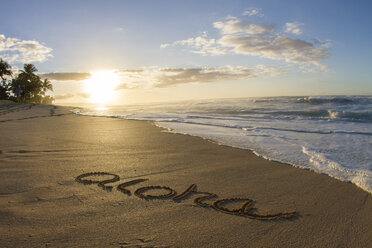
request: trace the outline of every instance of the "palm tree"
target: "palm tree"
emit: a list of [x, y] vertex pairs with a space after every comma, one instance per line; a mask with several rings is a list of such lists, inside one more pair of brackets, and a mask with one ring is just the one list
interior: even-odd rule
[[5, 81], [5, 76], [10, 76], [12, 75], [11, 66], [5, 61], [1, 58], [0, 61], [0, 76], [3, 82]]
[[32, 64], [24, 64], [24, 69], [23, 71], [22, 69], [20, 74], [26, 75], [32, 77], [30, 76], [35, 76], [35, 74], [34, 73], [38, 71], [34, 65]]
[[41, 80], [39, 76], [35, 74], [38, 70], [36, 68], [33, 64], [25, 64], [23, 69], [17, 76], [17, 77], [12, 80], [12, 89], [14, 94], [17, 95], [20, 90], [22, 90], [24, 94], [24, 99], [27, 102], [42, 103], [46, 93], [49, 90], [53, 91], [53, 87], [51, 83], [48, 79]]
[[42, 82], [42, 88], [43, 86], [42, 90], [44, 96], [45, 94], [48, 90], [53, 91], [53, 85], [52, 85], [50, 80], [46, 78], [46, 80], [45, 78]]
[[11, 66], [5, 61], [1, 58], [0, 61], [0, 75], [1, 79], [0, 86], [0, 99], [6, 99], [10, 96], [8, 94], [9, 86], [7, 82], [7, 76], [11, 76], [12, 75]]

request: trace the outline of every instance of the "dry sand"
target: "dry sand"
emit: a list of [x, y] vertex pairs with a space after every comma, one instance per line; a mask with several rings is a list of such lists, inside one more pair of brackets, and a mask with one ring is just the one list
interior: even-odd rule
[[[61, 107], [30, 105], [18, 105], [4, 102], [0, 107], [0, 247], [309, 247], [369, 247], [372, 242], [372, 204], [371, 195], [351, 184], [339, 181], [326, 176], [279, 163], [267, 161], [256, 156], [250, 151], [221, 146], [197, 137], [166, 133], [151, 123], [107, 118], [78, 116], [70, 113], [68, 109]], [[297, 217], [289, 219], [263, 220], [225, 213], [209, 207], [198, 206], [193, 200], [203, 195], [194, 194], [177, 202], [170, 198], [147, 200], [133, 194], [139, 188], [151, 185], [168, 186], [179, 194], [192, 184], [197, 184], [198, 190], [217, 194], [219, 198], [203, 202], [209, 204], [217, 199], [241, 197], [254, 200], [256, 211], [251, 209], [251, 213], [259, 214], [282, 212], [294, 210], [298, 212]], [[120, 176], [120, 181], [108, 184], [114, 186], [111, 192], [95, 184], [87, 185], [75, 181], [76, 176], [89, 172], [108, 172]], [[149, 180], [127, 187], [131, 195], [118, 191], [117, 186], [124, 182], [141, 178]], [[167, 190], [149, 190], [143, 194], [165, 194]], [[222, 206], [230, 209], [239, 208], [241, 204], [231, 203]], [[92, 176], [83, 178], [89, 180], [111, 177], [107, 176]]]

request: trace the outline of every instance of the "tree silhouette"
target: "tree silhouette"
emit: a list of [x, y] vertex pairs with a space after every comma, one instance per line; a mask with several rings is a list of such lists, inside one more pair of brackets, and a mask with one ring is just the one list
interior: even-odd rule
[[43, 80], [42, 83], [43, 86], [41, 94], [42, 94], [43, 98], [41, 103], [44, 104], [52, 104], [54, 100], [54, 98], [47, 95], [46, 94], [46, 93], [48, 90], [53, 91], [53, 85], [52, 85], [50, 80], [46, 78], [46, 79]]
[[50, 81], [51, 80], [46, 79], [42, 80], [36, 73], [38, 71], [33, 64], [24, 64], [24, 67], [16, 77], [11, 78], [13, 73], [12, 72], [11, 67], [7, 62], [0, 58], [0, 99], [9, 99], [15, 101], [20, 101], [30, 103], [49, 104], [53, 104], [54, 98], [50, 96], [46, 95], [47, 91], [53, 91], [53, 86]]
[[5, 61], [1, 58], [0, 61], [0, 76], [1, 80], [0, 85], [0, 99], [8, 99], [9, 95], [8, 93], [9, 87], [8, 83], [7, 82], [7, 77], [12, 76], [11, 66]]
[[[41, 80], [39, 76], [35, 74], [38, 70], [36, 68], [33, 64], [24, 64], [23, 70], [12, 80], [11, 85], [11, 89], [14, 95], [16, 95], [18, 98], [21, 97], [23, 101], [31, 103], [42, 103], [51, 104], [54, 100], [51, 96], [46, 96], [46, 92], [49, 90], [53, 91], [53, 87], [51, 83], [48, 79]], [[21, 96], [19, 95], [21, 91]]]
[[45, 97], [46, 91], [51, 90], [49, 91], [53, 91], [53, 85], [52, 85], [50, 80], [46, 78], [46, 80], [45, 78], [42, 82], [43, 87], [42, 91], [43, 89], [43, 94]]

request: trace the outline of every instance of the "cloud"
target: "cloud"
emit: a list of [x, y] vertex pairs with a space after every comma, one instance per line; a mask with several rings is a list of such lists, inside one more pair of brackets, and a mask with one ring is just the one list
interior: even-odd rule
[[7, 62], [12, 63], [16, 62], [25, 63], [38, 62], [42, 62], [46, 60], [51, 57], [53, 57], [51, 53], [52, 49], [43, 45], [37, 41], [33, 40], [23, 40], [16, 38], [4, 37], [6, 36], [0, 33], [0, 56], [4, 58]]
[[51, 80], [62, 81], [70, 81], [68, 80], [74, 81], [78, 81], [87, 79], [91, 77], [91, 74], [89, 73], [70, 72], [53, 72], [51, 73], [46, 73], [40, 74], [38, 75], [42, 78], [47, 78]]
[[140, 73], [144, 71], [143, 69], [120, 69], [122, 70], [118, 70], [115, 72], [124, 73]]
[[244, 79], [255, 77], [254, 71], [251, 69], [243, 67], [226, 67], [222, 68], [202, 68], [180, 69], [163, 69], [159, 72], [162, 74], [157, 77], [157, 82], [154, 87], [162, 88], [171, 86], [175, 85], [193, 83], [207, 83], [224, 81]]
[[298, 39], [293, 39], [287, 36], [276, 35], [272, 37], [254, 36], [239, 36], [229, 35], [221, 38], [220, 44], [225, 47], [232, 47], [235, 53], [262, 57], [274, 60], [282, 60], [293, 63], [309, 63], [325, 69], [324, 65], [321, 64], [321, 61], [329, 57], [330, 53], [326, 50], [322, 48], [317, 48], [311, 43]]
[[272, 68], [262, 65], [251, 68], [240, 66], [211, 67], [195, 68], [151, 68], [143, 70], [140, 72], [127, 72], [123, 78], [124, 83], [120, 84], [115, 90], [127, 90], [136, 89], [145, 86], [157, 88], [164, 88], [182, 84], [201, 83], [213, 83], [238, 80], [248, 79], [264, 75], [276, 76], [280, 75], [284, 72], [276, 68]]
[[219, 45], [215, 39], [209, 39], [207, 38], [207, 34], [205, 31], [202, 35], [194, 38], [188, 38], [190, 39], [176, 41], [172, 43], [168, 44], [161, 44], [160, 46], [161, 48], [165, 48], [171, 46], [187, 46], [192, 48], [192, 52], [195, 53], [203, 55], [223, 55], [229, 53], [229, 50], [223, 48]]
[[145, 86], [143, 85], [148, 85], [148, 82], [153, 80], [150, 73], [146, 70], [142, 69], [123, 69], [119, 70], [116, 70], [122, 83], [118, 85], [115, 89], [116, 90], [129, 90], [136, 89], [140, 87], [140, 85]]
[[120, 27], [114, 27], [113, 29], [112, 27], [112, 32], [117, 33], [122, 33], [126, 30], [124, 28]]
[[[205, 83], [214, 83], [248, 79], [266, 75], [271, 76], [279, 76], [286, 72], [281, 69], [259, 65], [251, 68], [243, 66], [228, 66], [221, 67], [212, 67], [190, 68], [171, 68], [149, 67], [138, 69], [125, 69], [115, 70], [121, 82], [115, 89], [116, 91], [125, 90], [163, 88], [184, 84]], [[54, 73], [42, 74], [43, 78], [53, 79], [58, 81], [69, 80], [82, 80], [89, 76], [89, 73], [59, 73]], [[81, 93], [76, 94], [69, 94], [57, 95], [54, 97], [58, 100], [64, 100], [72, 98], [89, 98], [90, 94]]]
[[329, 48], [331, 45], [332, 41], [330, 40], [323, 40], [316, 38], [313, 39], [313, 40], [315, 44], [316, 44], [322, 47]]
[[[303, 68], [304, 64], [315, 66], [323, 70], [327, 70], [326, 66], [321, 62], [331, 56], [329, 51], [325, 49], [328, 43], [318, 40], [307, 41], [300, 39], [295, 39], [280, 33], [276, 30], [274, 25], [268, 25], [258, 24], [234, 18], [224, 21], [218, 22], [214, 22], [213, 26], [220, 31], [220, 38], [208, 38], [205, 32], [202, 36], [176, 41], [165, 46], [175, 46], [179, 45], [191, 48], [191, 52], [205, 55], [215, 55], [234, 54], [254, 56], [275, 60], [281, 60], [289, 63], [300, 64]], [[294, 22], [295, 23], [286, 23], [287, 30], [294, 34], [300, 34], [301, 30], [297, 28], [303, 24]]]
[[295, 22], [287, 22], [285, 25], [285, 32], [290, 33], [297, 35], [299, 35], [303, 32], [302, 31], [299, 27], [303, 25], [303, 23]]
[[162, 45], [161, 43], [160, 48], [165, 48], [170, 46], [173, 44], [167, 43], [163, 44]]
[[237, 19], [233, 19], [225, 22], [214, 22], [213, 25], [216, 28], [220, 30], [222, 34], [234, 34], [241, 33], [250, 35], [267, 34], [273, 33], [275, 31], [273, 25], [264, 25], [256, 24], [246, 21]]
[[65, 100], [75, 98], [82, 98], [86, 99], [90, 97], [90, 95], [86, 93], [82, 93], [70, 94], [72, 93], [68, 94], [56, 95], [53, 97], [57, 100]]
[[90, 94], [86, 93], [77, 93], [76, 95], [83, 98], [89, 98], [90, 96]]
[[115, 89], [116, 90], [130, 90], [139, 88], [139, 86], [137, 85], [132, 84], [128, 83], [122, 83], [118, 85]]
[[264, 15], [262, 14], [260, 9], [256, 8], [249, 8], [245, 10], [244, 11], [242, 14], [243, 15], [250, 16], [254, 16], [263, 17]]

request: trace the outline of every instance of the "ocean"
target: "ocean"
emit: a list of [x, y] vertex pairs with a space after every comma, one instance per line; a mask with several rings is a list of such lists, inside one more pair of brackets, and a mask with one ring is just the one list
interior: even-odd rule
[[85, 115], [102, 116], [135, 120], [149, 120], [171, 132], [198, 136], [215, 141], [219, 144], [251, 150], [256, 154], [270, 160], [278, 161], [302, 168], [325, 174], [343, 181], [351, 182], [368, 192], [372, 194], [372, 96], [323, 96], [321, 97], [281, 97], [225, 99], [189, 101], [166, 103], [117, 106], [105, 108], [91, 108], [75, 109], [75, 113]]

